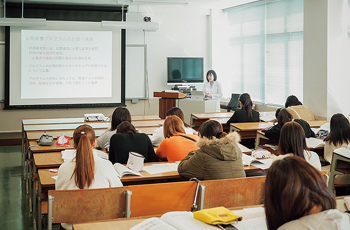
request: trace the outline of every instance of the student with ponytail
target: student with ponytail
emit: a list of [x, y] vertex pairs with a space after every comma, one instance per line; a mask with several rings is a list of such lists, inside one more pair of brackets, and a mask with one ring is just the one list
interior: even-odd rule
[[253, 110], [253, 104], [249, 94], [247, 93], [243, 93], [242, 95], [241, 93], [239, 100], [239, 104], [241, 109], [235, 112], [231, 118], [227, 121], [227, 124], [230, 125], [230, 123], [234, 123], [253, 122], [259, 122], [260, 120], [260, 115], [258, 111]]
[[[98, 188], [119, 187], [123, 186], [113, 166], [110, 161], [100, 158], [93, 149], [95, 142], [95, 133], [91, 126], [87, 125], [81, 125], [73, 132], [74, 147], [76, 151], [76, 156], [73, 160], [64, 162], [59, 169], [55, 186], [57, 190], [64, 190], [83, 189]], [[72, 224], [62, 223], [62, 227], [65, 229], [72, 229]]]
[[246, 177], [242, 160], [242, 153], [238, 145], [240, 138], [239, 133], [235, 132], [227, 134], [223, 131], [222, 125], [217, 121], [213, 120], [209, 120], [200, 125], [199, 134], [200, 138], [196, 145], [200, 148], [199, 149], [191, 152], [181, 161], [178, 167], [178, 171], [180, 175], [188, 178], [195, 177], [202, 180], [224, 179]]

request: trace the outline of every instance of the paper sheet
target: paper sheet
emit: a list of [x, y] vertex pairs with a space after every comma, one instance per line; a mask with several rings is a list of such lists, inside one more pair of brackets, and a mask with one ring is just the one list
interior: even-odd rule
[[150, 166], [145, 166], [143, 169], [150, 174], [164, 173], [165, 172], [177, 171], [178, 165], [179, 164], [173, 163], [167, 163], [163, 164], [154, 164]]
[[267, 230], [266, 221], [265, 217], [258, 217], [260, 218], [255, 218], [241, 221], [237, 223], [231, 224], [235, 227], [240, 230], [253, 230], [251, 229], [258, 230]]
[[264, 208], [262, 207], [259, 207], [255, 208], [244, 208], [243, 210], [248, 213], [257, 213], [264, 212]]
[[56, 180], [57, 180], [57, 177], [59, 176], [53, 176], [52, 178]]

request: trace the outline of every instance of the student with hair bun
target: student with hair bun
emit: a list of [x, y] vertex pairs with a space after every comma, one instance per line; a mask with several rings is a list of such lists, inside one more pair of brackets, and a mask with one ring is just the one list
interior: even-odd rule
[[200, 125], [199, 134], [200, 138], [196, 145], [200, 148], [199, 149], [191, 152], [179, 163], [178, 170], [179, 174], [187, 178], [195, 177], [202, 180], [224, 179], [246, 177], [242, 160], [242, 153], [238, 145], [240, 138], [239, 134], [236, 131], [229, 134], [224, 133], [222, 126], [218, 121], [213, 120], [209, 120]]
[[289, 156], [275, 162], [270, 167], [267, 174], [265, 184], [264, 202], [267, 227], [270, 230], [309, 230], [313, 229], [322, 230], [345, 230], [350, 228], [350, 218], [349, 214], [340, 212], [336, 208], [336, 202], [334, 194], [328, 188], [323, 177], [318, 170], [317, 170], [300, 157], [294, 156]]
[[253, 104], [250, 95], [247, 93], [243, 93], [242, 95], [241, 93], [239, 100], [239, 104], [241, 109], [235, 112], [232, 116], [227, 122], [228, 125], [230, 125], [230, 123], [234, 123], [253, 122], [259, 122], [260, 120], [260, 116], [259, 112], [258, 112], [253, 109]]
[[[75, 129], [73, 135], [74, 147], [76, 151], [76, 156], [70, 161], [66, 161], [59, 167], [58, 174], [55, 186], [56, 190], [64, 190], [85, 189], [98, 188], [119, 187], [123, 186], [118, 176], [118, 175], [110, 161], [100, 158], [93, 149], [95, 142], [95, 133], [91, 126], [87, 125], [81, 125]], [[72, 224], [63, 223], [61, 224], [64, 229], [72, 229]]]

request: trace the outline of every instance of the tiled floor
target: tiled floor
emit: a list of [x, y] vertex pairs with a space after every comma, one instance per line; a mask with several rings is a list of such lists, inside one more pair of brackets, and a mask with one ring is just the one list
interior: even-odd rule
[[9, 229], [20, 230], [33, 230], [32, 216], [29, 212], [28, 196], [26, 195], [25, 188], [22, 178], [21, 155], [21, 146], [0, 146], [0, 228], [5, 230]]

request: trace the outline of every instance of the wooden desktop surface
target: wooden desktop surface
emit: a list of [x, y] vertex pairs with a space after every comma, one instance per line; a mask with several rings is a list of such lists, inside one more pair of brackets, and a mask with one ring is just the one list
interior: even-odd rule
[[[85, 122], [84, 118], [82, 117], [78, 118], [74, 117], [76, 118], [41, 118], [27, 119], [23, 119], [22, 122], [23, 125], [27, 125], [44, 124], [54, 124], [73, 123], [81, 123]], [[160, 119], [159, 116], [158, 116], [154, 114], [148, 114], [144, 115], [131, 115], [131, 119], [132, 121], [145, 120], [153, 120]]]
[[[73, 130], [79, 126], [79, 125], [86, 124], [90, 125], [92, 128], [97, 129], [105, 129], [110, 128], [110, 121], [106, 122], [101, 121], [103, 122], [92, 122], [72, 123], [51, 124], [41, 124], [27, 125], [23, 125], [23, 131], [27, 132], [28, 131], [37, 131], [56, 130]], [[159, 127], [163, 125], [164, 121], [165, 120], [157, 119], [155, 120], [148, 120], [132, 121], [132, 124], [136, 127], [146, 127], [157, 126]]]
[[[34, 131], [28, 131], [26, 132], [28, 141], [29, 140], [38, 140], [40, 137], [44, 132], [54, 137], [55, 139], [57, 136], [66, 135], [72, 137], [73, 137], [73, 134], [74, 130], [72, 129], [70, 130], [50, 130], [46, 131], [42, 130]], [[149, 135], [153, 134], [154, 131], [160, 127], [161, 126], [151, 126], [147, 127], [146, 126], [142, 127], [134, 127], [139, 130], [141, 131], [139, 132]], [[96, 137], [98, 137], [102, 135], [106, 130], [105, 128], [102, 129], [95, 129], [94, 128]]]
[[[116, 229], [121, 230], [127, 230], [136, 225], [149, 218], [150, 217], [144, 218], [146, 217], [140, 217], [138, 218], [124, 218], [112, 220], [93, 222], [84, 223], [78, 224], [74, 224], [74, 230], [93, 230], [97, 229], [112, 230]], [[264, 207], [263, 206], [263, 205], [258, 205], [254, 206], [250, 206], [238, 207], [230, 210], [232, 211], [237, 215], [243, 216], [243, 220], [247, 220], [260, 217], [262, 217], [266, 214], [264, 212], [250, 213], [243, 209], [252, 208]], [[347, 210], [344, 203], [344, 197], [337, 197], [336, 200], [337, 205], [337, 209], [341, 212], [343, 212]]]
[[219, 118], [230, 118], [233, 114], [235, 112], [214, 112], [212, 113], [192, 113], [191, 116], [195, 119], [202, 119]]

